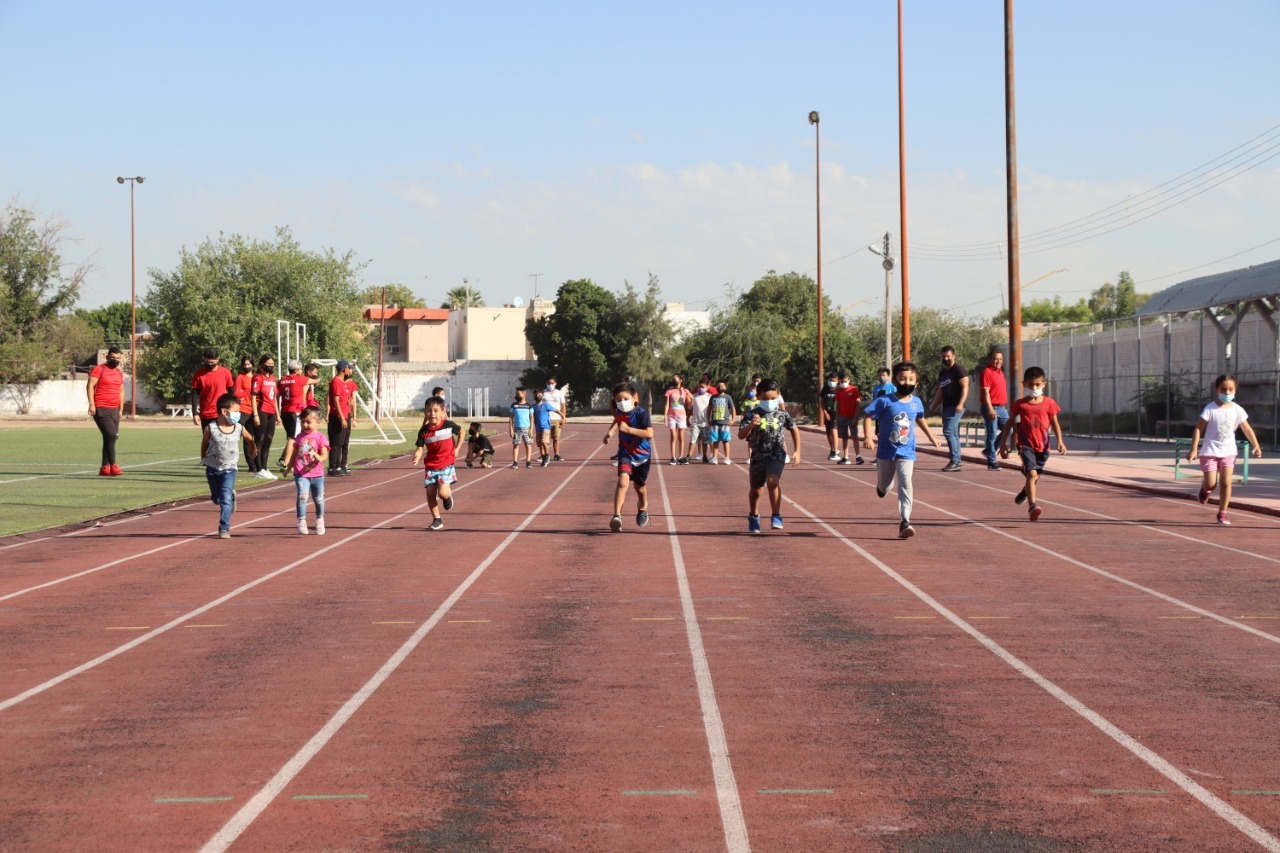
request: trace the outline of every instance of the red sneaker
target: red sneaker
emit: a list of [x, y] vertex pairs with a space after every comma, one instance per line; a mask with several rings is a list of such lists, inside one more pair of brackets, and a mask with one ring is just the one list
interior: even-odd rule
[[109, 466], [110, 468], [110, 476], [119, 476], [123, 474], [122, 470], [118, 464], [113, 464]]
[[112, 476], [111, 469], [111, 465], [103, 465], [98, 472], [99, 476], [107, 477], [108, 476]]

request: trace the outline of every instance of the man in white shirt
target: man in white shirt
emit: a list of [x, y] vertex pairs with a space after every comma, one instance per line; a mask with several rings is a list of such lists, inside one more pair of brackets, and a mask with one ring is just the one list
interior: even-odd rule
[[558, 388], [557, 376], [552, 375], [548, 377], [542, 400], [554, 407], [550, 413], [551, 423], [551, 434], [553, 457], [553, 461], [563, 461], [560, 451], [562, 427], [566, 416], [566, 406], [564, 392]]

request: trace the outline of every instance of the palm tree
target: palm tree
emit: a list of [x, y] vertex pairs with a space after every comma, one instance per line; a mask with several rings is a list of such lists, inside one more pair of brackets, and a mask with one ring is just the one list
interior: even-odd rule
[[465, 277], [462, 285], [451, 289], [446, 292], [445, 307], [451, 310], [456, 310], [471, 307], [485, 307], [485, 302], [478, 289], [471, 286]]

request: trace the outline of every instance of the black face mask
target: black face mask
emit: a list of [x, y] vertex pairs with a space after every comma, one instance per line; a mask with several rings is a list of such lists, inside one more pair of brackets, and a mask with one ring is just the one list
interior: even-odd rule
[[262, 370], [265, 375], [272, 375], [275, 371], [275, 365], [264, 365]]
[[120, 365], [120, 361], [117, 359], [106, 359], [106, 365], [111, 368], [115, 368]]
[[895, 387], [899, 395], [908, 395], [913, 393], [916, 388], [915, 384], [896, 383]]
[[206, 368], [212, 370], [218, 366], [218, 362], [205, 362], [204, 365]]

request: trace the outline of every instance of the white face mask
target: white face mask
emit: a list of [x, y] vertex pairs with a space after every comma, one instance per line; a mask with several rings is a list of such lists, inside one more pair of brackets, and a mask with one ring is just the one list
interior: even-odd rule
[[624, 413], [630, 413], [634, 407], [634, 401], [628, 399], [626, 400], [621, 400], [616, 403], [616, 406], [619, 412]]
[[1028, 395], [1033, 398], [1043, 396], [1044, 392], [1044, 387], [1030, 388], [1030, 386], [1027, 390]]
[[775, 411], [778, 407], [779, 402], [777, 398], [773, 398], [760, 400], [758, 406], [762, 411], [769, 412]]
[[841, 382], [839, 383], [839, 387], [843, 389], [849, 387], [849, 384], [846, 380], [846, 382]]

